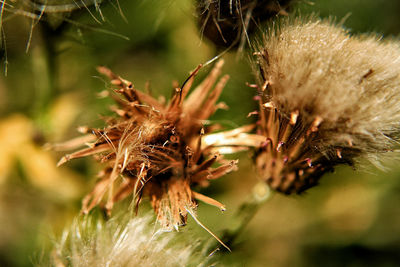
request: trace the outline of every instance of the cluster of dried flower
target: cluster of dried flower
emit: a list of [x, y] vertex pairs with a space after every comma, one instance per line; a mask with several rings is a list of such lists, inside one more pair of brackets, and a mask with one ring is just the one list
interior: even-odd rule
[[[231, 153], [252, 147], [256, 149], [255, 164], [261, 176], [273, 189], [287, 194], [300, 193], [316, 184], [323, 174], [334, 169], [337, 164], [352, 164], [359, 158], [376, 159], [385, 152], [393, 151], [399, 139], [400, 125], [400, 45], [394, 41], [383, 41], [373, 36], [350, 36], [347, 31], [329, 21], [322, 21], [313, 17], [308, 19], [284, 19], [281, 24], [270, 29], [256, 53], [257, 58], [258, 90], [259, 111], [250, 113], [258, 115], [258, 123], [223, 132], [213, 133], [219, 125], [202, 126], [205, 122], [221, 105], [216, 102], [228, 78], [226, 75], [214, 86], [220, 74], [222, 61], [218, 63], [207, 77], [192, 93], [188, 94], [200, 66], [195, 70], [181, 87], [176, 89], [172, 99], [166, 104], [155, 99], [148, 94], [135, 90], [132, 84], [103, 67], [98, 70], [110, 78], [120, 96], [113, 96], [119, 105], [114, 111], [120, 117], [108, 119], [105, 129], [83, 129], [96, 139], [89, 147], [66, 156], [61, 160], [60, 164], [72, 159], [92, 155], [107, 165], [94, 189], [83, 201], [83, 211], [88, 212], [103, 200], [108, 192], [105, 208], [110, 211], [115, 202], [133, 194], [137, 206], [144, 195], [149, 197], [161, 226], [166, 229], [177, 228], [186, 223], [187, 214], [194, 214], [197, 199], [224, 209], [223, 205], [215, 200], [193, 191], [193, 186], [207, 186], [210, 180], [216, 179], [236, 168], [236, 161], [227, 162], [218, 154]], [[70, 148], [83, 144], [84, 138], [68, 144]]]

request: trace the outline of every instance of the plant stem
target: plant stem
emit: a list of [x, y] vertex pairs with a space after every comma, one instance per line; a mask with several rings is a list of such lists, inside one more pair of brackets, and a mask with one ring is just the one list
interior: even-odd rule
[[40, 116], [48, 107], [51, 102], [58, 93], [59, 89], [57, 79], [57, 54], [56, 49], [60, 30], [54, 30], [45, 23], [41, 22], [37, 25], [40, 26], [41, 38], [41, 44], [32, 48], [32, 64], [34, 79], [34, 85], [36, 94], [33, 109], [33, 113], [35, 117]]
[[[263, 182], [260, 182], [253, 187], [252, 192], [248, 200], [240, 205], [232, 219], [234, 226], [229, 229], [225, 230], [221, 238], [223, 242], [232, 248], [232, 246], [247, 226], [263, 204], [271, 197], [272, 193], [267, 185]], [[215, 249], [216, 245], [211, 246]]]

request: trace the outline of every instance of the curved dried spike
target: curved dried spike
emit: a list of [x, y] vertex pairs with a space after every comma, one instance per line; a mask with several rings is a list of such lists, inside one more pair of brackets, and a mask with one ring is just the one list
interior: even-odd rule
[[197, 86], [187, 98], [184, 104], [183, 103], [183, 108], [184, 112], [191, 113], [197, 112], [206, 98], [209, 92], [212, 88], [221, 73], [222, 66], [224, 65], [224, 60], [220, 59], [215, 65], [211, 71], [211, 72], [204, 80], [199, 86]]
[[208, 180], [212, 180], [217, 179], [226, 174], [232, 171], [237, 169], [237, 166], [236, 166], [239, 161], [237, 160], [233, 160], [228, 164], [224, 165], [210, 171], [210, 172], [207, 177]]
[[97, 146], [83, 149], [78, 151], [71, 154], [69, 154], [61, 158], [59, 162], [58, 161], [57, 166], [60, 166], [72, 159], [84, 157], [96, 154], [110, 150], [110, 145], [108, 144], [102, 144]]
[[225, 211], [226, 209], [225, 205], [212, 198], [206, 196], [197, 192], [193, 191], [192, 190], [193, 197], [207, 204], [214, 206], [218, 208], [222, 211]]
[[94, 136], [90, 134], [86, 135], [84, 135], [70, 140], [62, 143], [52, 144], [46, 144], [44, 145], [44, 149], [49, 150], [49, 149], [57, 151], [65, 151], [69, 150], [76, 149], [84, 145], [86, 145], [90, 142], [94, 142], [97, 138]]
[[214, 89], [210, 94], [210, 96], [206, 99], [201, 108], [195, 116], [196, 117], [201, 120], [204, 120], [210, 117], [217, 109], [216, 103], [221, 95], [222, 91], [229, 79], [229, 75], [224, 75], [217, 84]]
[[219, 156], [218, 154], [215, 154], [213, 157], [205, 161], [199, 165], [197, 167], [194, 172], [196, 173], [201, 171], [209, 169], [212, 165], [212, 164], [216, 162], [216, 161]]
[[182, 101], [185, 99], [188, 93], [191, 88], [195, 78], [199, 71], [203, 66], [202, 64], [199, 64], [197, 68], [193, 71], [187, 79], [182, 85], [181, 87], [182, 89], [182, 93], [181, 97]]

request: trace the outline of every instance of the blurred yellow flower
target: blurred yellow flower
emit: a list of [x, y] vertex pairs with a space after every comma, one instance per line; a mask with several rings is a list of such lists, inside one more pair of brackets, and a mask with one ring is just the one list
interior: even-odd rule
[[20, 162], [24, 173], [29, 182], [36, 187], [62, 198], [76, 198], [81, 195], [82, 189], [81, 179], [79, 175], [66, 168], [57, 168], [55, 159], [50, 151], [46, 151], [34, 142], [33, 138], [34, 134], [34, 126], [32, 120], [21, 114], [13, 114], [0, 121], [0, 184], [4, 184], [11, 173], [17, 162]]

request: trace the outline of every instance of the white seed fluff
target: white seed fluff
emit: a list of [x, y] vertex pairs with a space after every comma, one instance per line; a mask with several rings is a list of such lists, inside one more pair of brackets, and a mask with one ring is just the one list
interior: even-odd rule
[[279, 26], [271, 28], [265, 36], [265, 40], [260, 46], [259, 64], [264, 81], [268, 82], [267, 94], [281, 112], [289, 117], [291, 112], [298, 111], [305, 125], [310, 125], [317, 116], [322, 122], [319, 127], [318, 138], [313, 142], [312, 146], [324, 154], [330, 156], [336, 155], [335, 148], [349, 149], [359, 155], [372, 159], [382, 152], [390, 151], [394, 149], [399, 138], [400, 126], [400, 46], [397, 40], [383, 40], [375, 35], [352, 36], [344, 27], [334, 25], [331, 21], [322, 21], [316, 18], [306, 19], [285, 19]]
[[177, 237], [178, 233], [155, 232], [154, 225], [152, 225], [153, 219], [151, 216], [141, 217], [136, 217], [129, 219], [119, 216], [112, 218], [107, 222], [88, 216], [76, 218], [68, 230], [65, 231], [61, 241], [59, 242], [53, 255], [53, 262], [55, 266], [72, 266], [76, 267], [93, 266], [196, 266], [206, 261], [206, 257], [201, 256], [198, 250], [198, 242], [190, 241]]

